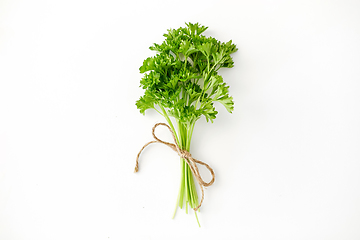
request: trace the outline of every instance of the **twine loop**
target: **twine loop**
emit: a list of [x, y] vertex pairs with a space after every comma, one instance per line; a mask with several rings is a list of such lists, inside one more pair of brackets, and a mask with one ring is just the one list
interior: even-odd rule
[[[191, 154], [187, 151], [179, 148], [174, 133], [168, 125], [164, 123], [156, 123], [152, 129], [152, 134], [155, 140], [156, 141], [151, 141], [145, 144], [139, 152], [136, 159], [135, 171], [133, 172], [138, 172], [139, 167], [138, 165], [139, 157], [142, 151], [149, 145], [153, 143], [160, 143], [164, 144], [172, 149], [176, 152], [177, 152], [180, 157], [185, 160], [197, 181], [200, 186], [202, 193], [202, 197], [200, 202], [198, 206], [194, 208], [194, 211], [197, 211], [201, 206], [204, 199], [204, 187], [210, 186], [214, 183], [215, 179], [215, 175], [213, 169], [207, 164], [201, 161], [194, 159]], [[165, 126], [168, 128], [172, 135], [174, 142], [174, 144], [160, 140], [155, 134], [155, 131], [156, 127], [161, 126], [159, 125]], [[208, 169], [212, 176], [212, 178], [210, 182], [205, 182], [202, 178], [199, 172], [199, 170], [196, 164], [200, 164], [204, 166]]]

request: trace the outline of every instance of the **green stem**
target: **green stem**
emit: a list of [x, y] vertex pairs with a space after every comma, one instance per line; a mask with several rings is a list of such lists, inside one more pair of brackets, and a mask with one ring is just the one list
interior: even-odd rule
[[[175, 217], [177, 207], [182, 208], [185, 202], [185, 209], [188, 214], [188, 206], [195, 208], [198, 204], [198, 197], [191, 169], [190, 168], [184, 159], [181, 158], [181, 177], [179, 194], [178, 195], [176, 208], [174, 212]], [[177, 121], [178, 127], [178, 135], [179, 139], [178, 143], [180, 148], [185, 150], [190, 151], [190, 145], [195, 122], [188, 125], [183, 124]], [[196, 218], [199, 225], [200, 226], [197, 215], [196, 214]]]
[[[178, 194], [176, 207], [174, 211], [173, 217], [174, 219], [178, 205], [181, 209], [183, 206], [183, 204], [185, 201], [186, 213], [188, 213], [188, 203], [192, 209], [198, 204], [198, 200], [197, 193], [191, 171], [188, 165], [185, 160], [181, 158], [181, 177], [179, 194]], [[173, 132], [175, 137], [176, 141], [181, 149], [190, 150], [190, 145], [194, 124], [190, 124], [188, 128], [184, 125], [177, 121], [179, 134], [177, 134], [173, 125], [164, 107], [160, 106], [164, 116]], [[197, 215], [196, 214], [196, 218], [199, 225], [200, 226]]]
[[179, 140], [176, 132], [171, 120], [170, 119], [166, 111], [163, 106], [159, 105], [159, 106], [161, 109], [163, 113], [163, 115], [167, 121], [170, 127], [174, 134], [176, 140], [179, 144]]

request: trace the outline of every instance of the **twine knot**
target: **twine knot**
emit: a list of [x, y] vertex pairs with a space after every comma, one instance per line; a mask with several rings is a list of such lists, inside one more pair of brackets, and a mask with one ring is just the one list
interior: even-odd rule
[[192, 158], [191, 154], [187, 151], [185, 150], [180, 150], [180, 152], [179, 156], [182, 158], [187, 159]]
[[[166, 145], [172, 149], [176, 152], [177, 152], [180, 157], [185, 160], [197, 181], [200, 186], [202, 193], [202, 197], [200, 202], [198, 206], [194, 208], [194, 211], [197, 211], [201, 206], [204, 199], [204, 189], [202, 188], [209, 186], [213, 184], [215, 180], [215, 175], [213, 169], [207, 164], [201, 161], [194, 159], [191, 154], [187, 151], [179, 148], [174, 133], [168, 125], [164, 123], [159, 123], [155, 124], [152, 130], [152, 134], [155, 140], [156, 141], [151, 141], [145, 144], [139, 152], [136, 159], [135, 171], [133, 172], [138, 172], [138, 163], [139, 157], [142, 151], [149, 145], [153, 143], [161, 143]], [[175, 144], [174, 144], [160, 140], [155, 134], [155, 129], [160, 125], [162, 125], [167, 127], [171, 133]], [[196, 164], [200, 164], [205, 166], [210, 172], [212, 176], [212, 178], [210, 182], [204, 182], [199, 172], [198, 168]]]

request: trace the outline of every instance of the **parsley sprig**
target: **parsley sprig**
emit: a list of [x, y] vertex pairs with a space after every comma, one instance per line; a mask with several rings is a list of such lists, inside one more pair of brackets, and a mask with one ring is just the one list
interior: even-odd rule
[[[207, 37], [201, 34], [208, 28], [199, 24], [186, 23], [186, 27], [181, 27], [177, 29], [170, 29], [164, 34], [165, 40], [160, 44], [155, 43], [149, 48], [157, 52], [155, 56], [145, 59], [140, 69], [140, 73], [144, 73], [144, 77], [140, 80], [140, 86], [146, 91], [135, 104], [143, 115], [147, 109], [153, 109], [165, 117], [174, 134], [180, 148], [190, 151], [190, 143], [196, 121], [203, 115], [207, 121], [213, 121], [218, 113], [214, 106], [214, 102], [220, 102], [230, 114], [234, 108], [233, 98], [229, 94], [229, 87], [218, 73], [219, 69], [224, 68], [232, 68], [234, 64], [231, 54], [237, 51], [236, 45], [231, 40], [224, 43], [219, 41], [212, 37]], [[193, 178], [189, 167], [182, 158], [181, 164], [182, 176], [179, 195], [177, 204], [181, 209], [185, 203], [187, 212], [188, 203], [193, 208], [198, 204], [198, 198]], [[177, 126], [177, 132], [170, 118], [171, 117], [175, 119]]]

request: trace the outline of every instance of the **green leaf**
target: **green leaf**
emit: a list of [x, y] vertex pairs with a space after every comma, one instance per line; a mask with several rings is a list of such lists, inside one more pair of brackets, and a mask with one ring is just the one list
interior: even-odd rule
[[155, 104], [154, 98], [146, 94], [144, 96], [140, 97], [140, 99], [136, 101], [136, 105], [137, 107], [140, 111], [140, 113], [145, 114], [145, 110], [149, 109], [154, 108], [154, 104]]
[[228, 96], [229, 95], [226, 95], [222, 97], [217, 99], [216, 101], [217, 101], [223, 105], [229, 113], [233, 113], [232, 112], [234, 109], [234, 105], [233, 98]]
[[150, 58], [145, 59], [142, 66], [139, 68], [140, 72], [140, 73], [144, 73], [148, 71], [156, 69], [155, 68], [155, 62], [153, 57], [148, 57]]
[[198, 23], [194, 24], [190, 23], [186, 23], [187, 26], [189, 31], [186, 31], [190, 34], [195, 35], [199, 35], [205, 31], [208, 27], [202, 26]]
[[197, 48], [208, 58], [212, 52], [213, 44], [210, 42], [205, 42], [207, 43], [203, 43], [203, 44], [198, 46]]
[[213, 59], [215, 63], [214, 63], [215, 65], [224, 63], [226, 59], [226, 57], [225, 53], [221, 51], [222, 52], [216, 52], [212, 54]]
[[214, 119], [215, 119], [218, 112], [214, 109], [216, 108], [214, 107], [212, 102], [208, 102], [204, 104], [200, 110], [201, 114], [205, 116], [207, 123], [210, 120], [212, 123]]
[[223, 83], [223, 79], [222, 76], [218, 75], [212, 75], [209, 80], [210, 84], [207, 88], [207, 90], [212, 88], [214, 88], [212, 89], [217, 88], [218, 85], [222, 83]]

